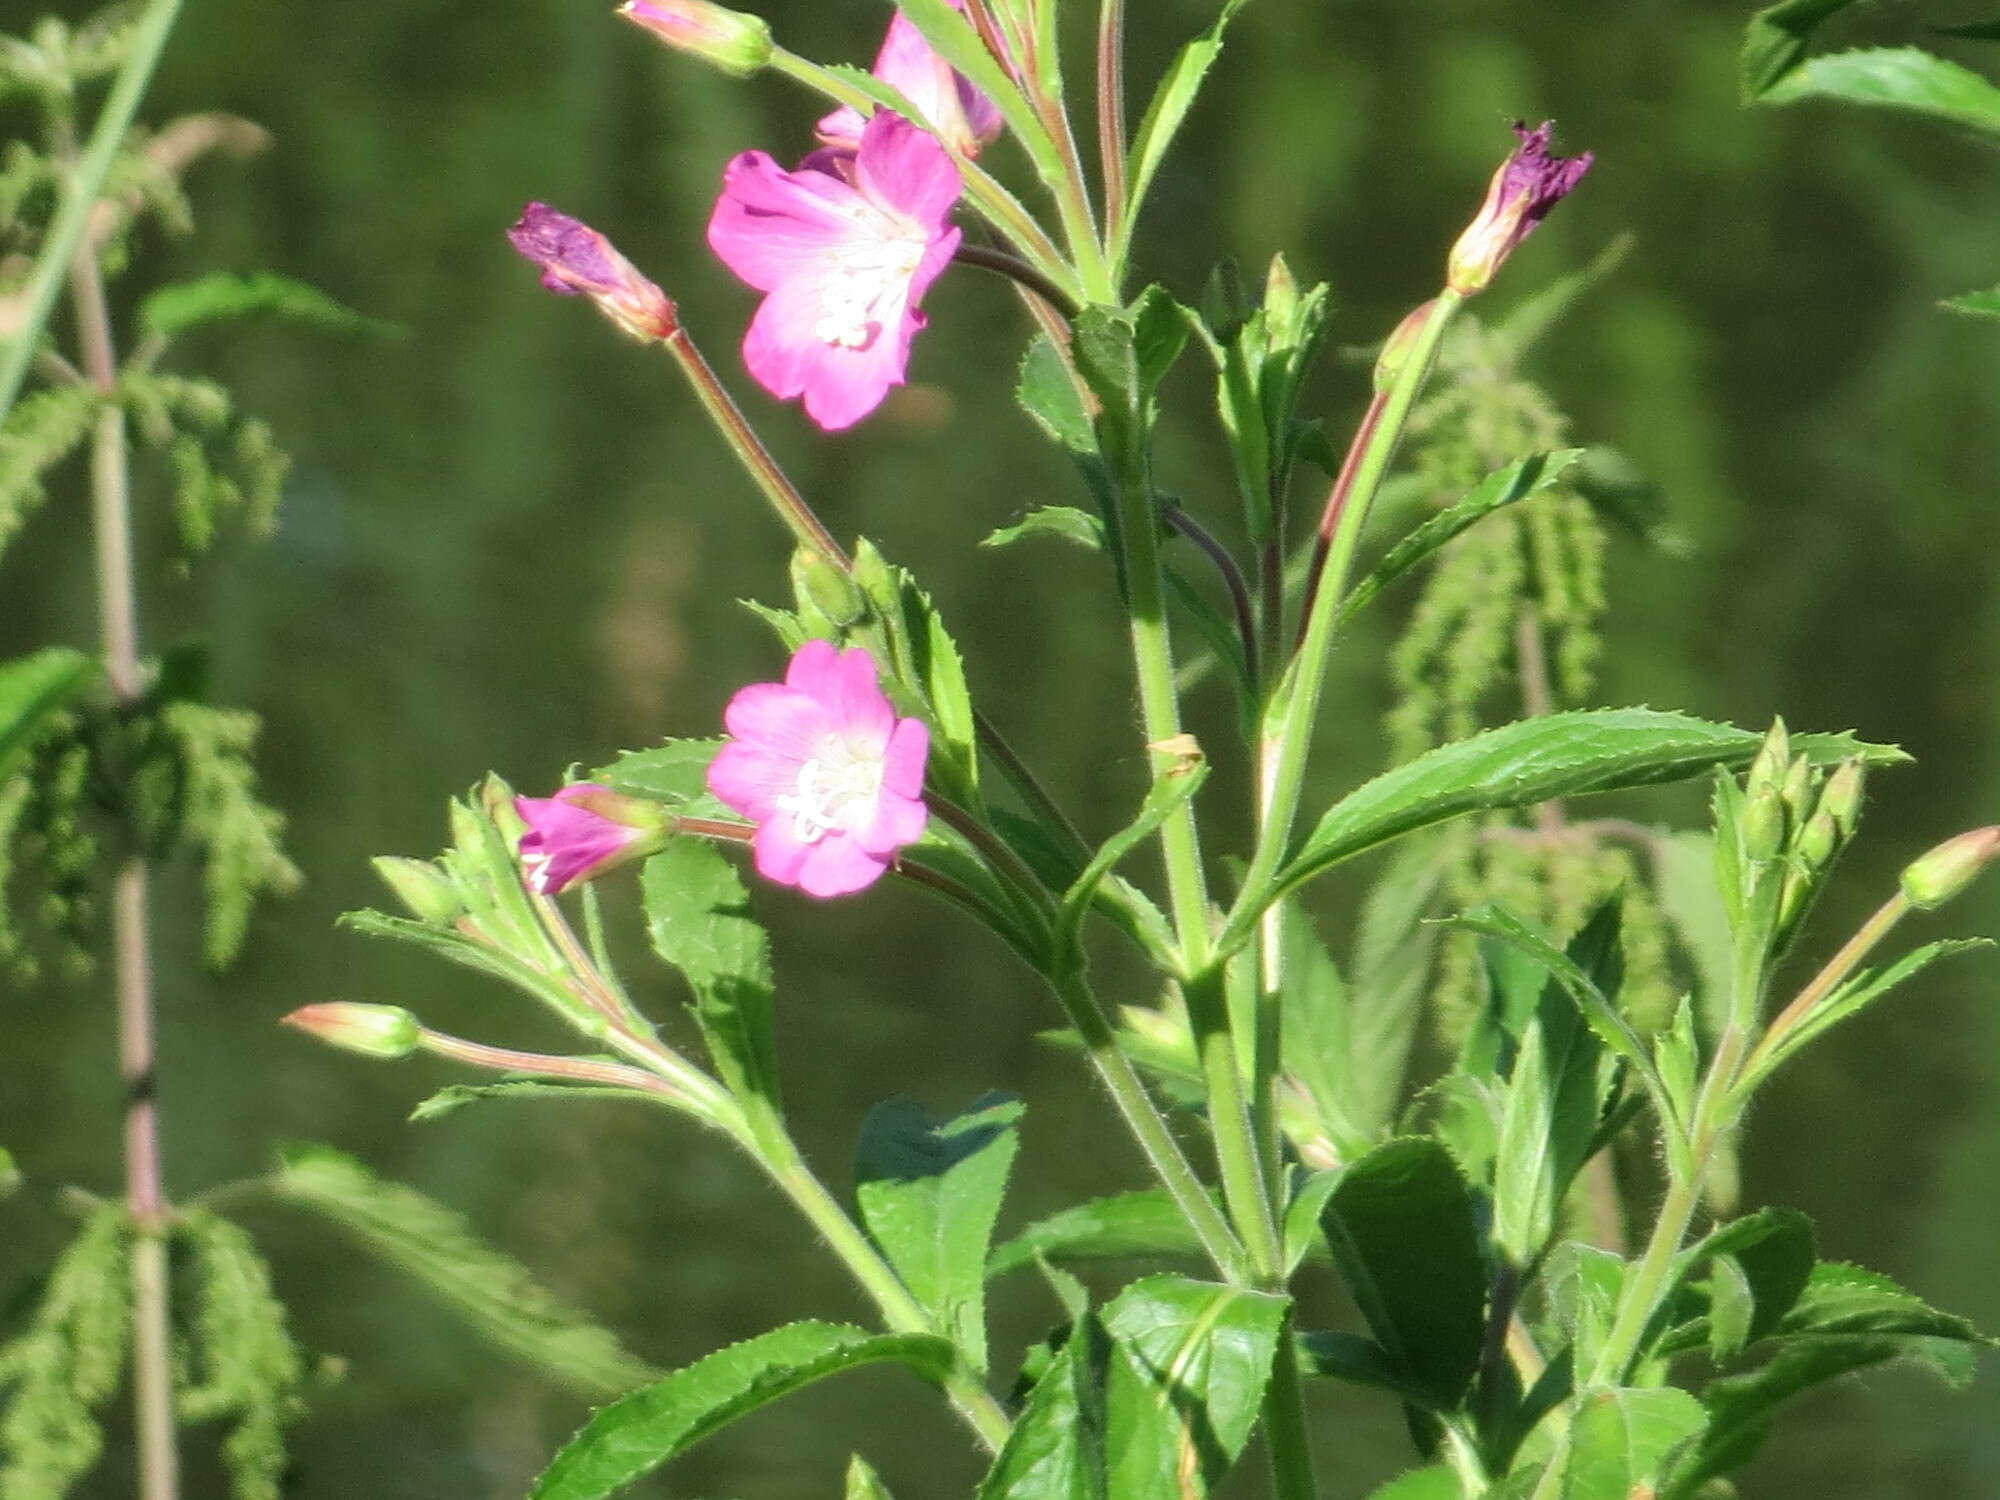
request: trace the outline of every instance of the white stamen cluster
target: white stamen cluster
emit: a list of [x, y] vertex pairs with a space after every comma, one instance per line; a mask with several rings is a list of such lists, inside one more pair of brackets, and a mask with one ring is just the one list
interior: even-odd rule
[[835, 266], [820, 280], [819, 315], [813, 335], [823, 343], [842, 348], [866, 349], [896, 316], [907, 297], [909, 285], [921, 262], [927, 241], [920, 231], [886, 226], [881, 239], [844, 245], [834, 253]]
[[792, 793], [779, 795], [775, 806], [792, 815], [794, 836], [802, 843], [812, 844], [835, 831], [853, 832], [872, 819], [881, 794], [884, 771], [882, 747], [859, 745], [838, 736], [828, 736], [821, 744], [819, 754], [802, 764]]

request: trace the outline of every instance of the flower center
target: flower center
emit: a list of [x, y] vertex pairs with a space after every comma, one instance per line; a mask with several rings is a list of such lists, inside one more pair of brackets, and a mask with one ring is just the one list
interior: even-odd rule
[[928, 242], [924, 235], [903, 230], [876, 240], [847, 244], [836, 251], [834, 268], [820, 281], [819, 316], [813, 335], [822, 342], [840, 348], [865, 349], [871, 345], [907, 299], [909, 285], [920, 265]]
[[820, 745], [818, 755], [802, 764], [792, 793], [778, 796], [775, 806], [792, 815], [794, 836], [802, 843], [813, 844], [832, 832], [854, 832], [873, 818], [881, 792], [885, 765], [878, 749], [872, 753], [837, 736], [828, 736]]

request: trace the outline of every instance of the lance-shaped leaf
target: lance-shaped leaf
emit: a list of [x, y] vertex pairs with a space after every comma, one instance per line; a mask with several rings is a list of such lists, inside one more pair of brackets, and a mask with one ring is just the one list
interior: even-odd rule
[[[1282, 894], [1343, 860], [1408, 833], [1467, 813], [1532, 805], [1549, 799], [1662, 784], [1747, 765], [1763, 742], [1763, 734], [1643, 707], [1550, 714], [1503, 726], [1430, 751], [1366, 783], [1329, 809], [1277, 877], [1272, 895]], [[1823, 766], [1857, 755], [1870, 764], [1894, 764], [1909, 758], [1896, 747], [1862, 743], [1844, 733], [1795, 736], [1792, 749]]]
[[48, 647], [0, 666], [0, 774], [10, 770], [15, 755], [31, 743], [52, 715], [73, 699], [87, 683], [95, 670], [89, 658], [68, 647]]
[[1509, 465], [1488, 476], [1454, 504], [1432, 516], [1400, 540], [1340, 603], [1336, 629], [1368, 605], [1383, 588], [1428, 558], [1476, 522], [1498, 510], [1528, 498], [1560, 481], [1565, 471], [1583, 455], [1583, 449], [1567, 449], [1538, 454]]
[[1055, 920], [1051, 951], [1066, 956], [1072, 949], [1077, 962], [1081, 962], [1080, 930], [1102, 883], [1122, 860], [1153, 834], [1198, 792], [1209, 771], [1207, 760], [1197, 751], [1179, 760], [1154, 781], [1132, 821], [1104, 842], [1063, 895]]
[[162, 286], [146, 296], [140, 304], [139, 320], [146, 333], [157, 339], [172, 339], [198, 326], [255, 317], [273, 317], [298, 324], [344, 333], [390, 334], [399, 331], [358, 312], [312, 285], [267, 271], [245, 274], [213, 272], [191, 280]]
[[1042, 506], [1029, 511], [1015, 525], [995, 530], [979, 545], [994, 548], [1010, 545], [1027, 537], [1044, 536], [1058, 538], [1094, 551], [1102, 551], [1106, 544], [1104, 524], [1099, 517], [1075, 507], [1063, 506]]
[[1120, 249], [1129, 242], [1134, 224], [1159, 167], [1199, 93], [1203, 81], [1222, 49], [1224, 32], [1245, 0], [1226, 0], [1215, 20], [1203, 34], [1183, 46], [1162, 78], [1133, 135], [1127, 159], [1127, 202], [1122, 222], [1114, 228], [1114, 242]]
[[1989, 134], [2000, 134], [2000, 89], [1976, 72], [1917, 48], [1881, 48], [1844, 52], [1806, 59], [1763, 91], [1760, 102], [1776, 105], [1815, 97], [1866, 106], [1893, 108], [1939, 118]]
[[461, 1217], [408, 1186], [382, 1180], [356, 1159], [324, 1146], [295, 1145], [283, 1151], [273, 1183], [282, 1199], [323, 1214], [349, 1233], [365, 1249], [414, 1276], [436, 1298], [499, 1348], [547, 1371], [582, 1392], [602, 1395], [624, 1390], [658, 1373], [624, 1349], [613, 1335], [552, 1295], [518, 1262], [479, 1238]]
[[1019, 1099], [991, 1094], [943, 1124], [933, 1123], [921, 1107], [909, 1100], [891, 1100], [874, 1108], [863, 1123], [855, 1171], [857, 1205], [867, 1230], [939, 1333], [955, 1342], [973, 1368], [984, 1370], [987, 1361], [984, 1297], [988, 1248], [1018, 1144]]
[[1389, 1141], [1348, 1167], [1321, 1212], [1321, 1223], [1336, 1265], [1401, 1385], [1424, 1394], [1428, 1405], [1445, 1411], [1459, 1404], [1477, 1368], [1483, 1340], [1487, 1279], [1470, 1191], [1448, 1151], [1434, 1140], [1407, 1138]]
[[1848, 1263], [1820, 1262], [1814, 1265], [1801, 1290], [1776, 1322], [1775, 1332], [1782, 1337], [1796, 1337], [1853, 1334], [1885, 1334], [1948, 1340], [1974, 1345], [1992, 1345], [1967, 1319], [1939, 1311], [1885, 1276]]
[[1044, 1258], [1055, 1261], [1145, 1257], [1200, 1258], [1202, 1248], [1170, 1194], [1164, 1188], [1150, 1188], [1093, 1200], [1068, 1208], [1036, 1222], [993, 1249], [986, 1268], [989, 1278], [1000, 1277]]
[[[1816, 1259], [1811, 1221], [1795, 1210], [1770, 1206], [1720, 1226], [1680, 1254], [1672, 1278], [1683, 1290], [1664, 1304], [1661, 1317], [1677, 1324], [1653, 1351], [1660, 1356], [1698, 1348], [1705, 1341], [1726, 1351], [1718, 1357], [1731, 1357], [1749, 1344], [1776, 1331], [1791, 1312], [1814, 1274]], [[1718, 1330], [1718, 1322], [1738, 1311], [1718, 1308], [1718, 1289], [1726, 1296], [1739, 1276], [1747, 1299], [1739, 1331]], [[1705, 1307], [1701, 1294], [1690, 1287], [1697, 1273], [1725, 1262], [1735, 1270], [1722, 1272], [1722, 1287], [1710, 1286]]]
[[1634, 1494], [1648, 1494], [1671, 1459], [1701, 1432], [1709, 1416], [1701, 1403], [1685, 1391], [1668, 1387], [1601, 1389], [1583, 1392], [1576, 1401], [1567, 1464], [1564, 1500], [1629, 1500]]
[[805, 1386], [843, 1371], [883, 1363], [900, 1363], [934, 1384], [944, 1379], [952, 1364], [951, 1348], [945, 1341], [923, 1334], [874, 1334], [849, 1326], [809, 1321], [791, 1324], [716, 1352], [599, 1410], [538, 1478], [529, 1500], [602, 1500], [739, 1418]]
[[767, 936], [750, 911], [747, 891], [732, 864], [711, 845], [692, 838], [679, 838], [646, 862], [642, 875], [642, 898], [655, 952], [685, 976], [694, 993], [693, 1010], [717, 1068], [727, 1085], [740, 1097], [777, 1098], [777, 1073], [771, 1034], [772, 977]]

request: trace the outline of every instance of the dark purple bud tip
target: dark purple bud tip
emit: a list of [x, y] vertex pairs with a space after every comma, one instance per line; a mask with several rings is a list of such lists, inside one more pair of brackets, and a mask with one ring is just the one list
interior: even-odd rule
[[676, 308], [660, 289], [641, 275], [601, 233], [541, 202], [530, 203], [507, 233], [511, 244], [520, 254], [541, 268], [544, 287], [564, 295], [587, 295], [618, 325], [641, 338], [665, 338], [677, 329]]
[[1571, 158], [1552, 156], [1548, 149], [1553, 136], [1553, 121], [1546, 121], [1531, 130], [1519, 120], [1512, 127], [1521, 144], [1503, 168], [1502, 196], [1508, 199], [1525, 192], [1529, 197], [1523, 213], [1523, 236], [1577, 185], [1595, 160], [1592, 152]]
[[1493, 176], [1481, 210], [1456, 243], [1448, 260], [1448, 285], [1462, 296], [1484, 290], [1513, 251], [1561, 199], [1574, 189], [1595, 160], [1591, 152], [1569, 159], [1550, 154], [1553, 122], [1545, 122], [1531, 130], [1521, 121], [1512, 126], [1520, 144]]

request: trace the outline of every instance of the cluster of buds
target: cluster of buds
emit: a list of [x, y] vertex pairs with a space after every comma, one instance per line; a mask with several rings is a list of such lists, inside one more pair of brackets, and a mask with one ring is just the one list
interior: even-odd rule
[[1827, 873], [1858, 828], [1864, 789], [1864, 764], [1858, 756], [1842, 762], [1829, 774], [1814, 766], [1809, 756], [1793, 754], [1784, 723], [1775, 722], [1746, 776], [1736, 828], [1743, 907], [1768, 923], [1773, 951], [1784, 949], [1823, 886]]

